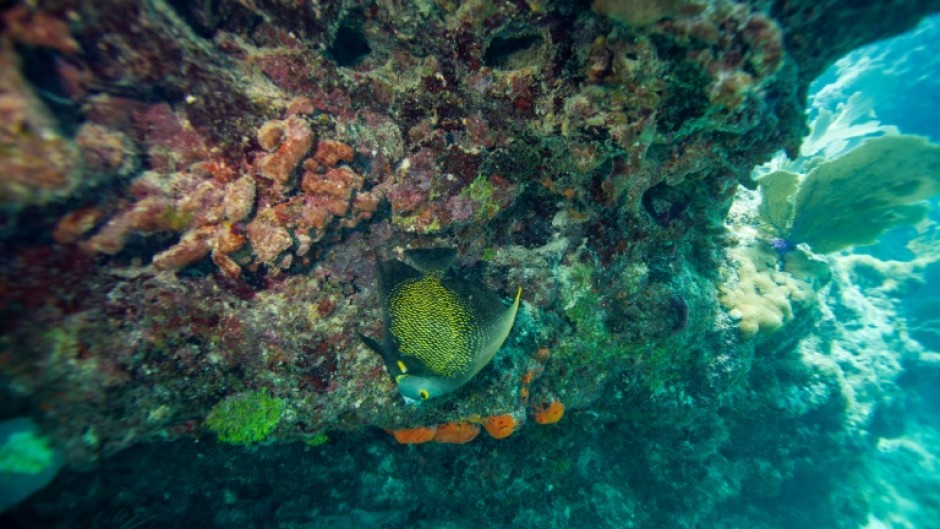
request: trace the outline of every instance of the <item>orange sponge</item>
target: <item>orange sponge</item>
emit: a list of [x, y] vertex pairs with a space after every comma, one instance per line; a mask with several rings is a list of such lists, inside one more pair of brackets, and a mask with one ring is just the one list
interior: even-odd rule
[[533, 418], [537, 424], [544, 425], [557, 423], [563, 417], [565, 409], [564, 405], [558, 400], [551, 401], [551, 403], [533, 408]]
[[463, 444], [471, 441], [479, 435], [480, 431], [480, 426], [467, 422], [451, 422], [438, 425], [433, 440], [439, 443], [444, 443]]
[[434, 439], [436, 432], [436, 427], [417, 427], [413, 428], [409, 428], [393, 430], [385, 430], [393, 435], [398, 443], [403, 444], [419, 444], [428, 442]]
[[484, 427], [489, 435], [495, 439], [502, 439], [512, 435], [518, 425], [515, 419], [511, 414], [507, 413], [506, 414], [490, 416], [484, 421]]

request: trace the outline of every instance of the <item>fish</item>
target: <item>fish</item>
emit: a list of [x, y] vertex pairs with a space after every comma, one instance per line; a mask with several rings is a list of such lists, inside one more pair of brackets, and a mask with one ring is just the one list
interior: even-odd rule
[[388, 373], [407, 403], [416, 403], [451, 393], [461, 388], [490, 362], [510, 334], [519, 308], [522, 290], [518, 288], [513, 303], [507, 307], [497, 293], [479, 284], [455, 277], [450, 271], [457, 251], [451, 248], [406, 249], [405, 257], [413, 266], [396, 259], [384, 261], [376, 260], [379, 293], [382, 307], [384, 328], [381, 342], [360, 333], [360, 337], [367, 346], [383, 358]]

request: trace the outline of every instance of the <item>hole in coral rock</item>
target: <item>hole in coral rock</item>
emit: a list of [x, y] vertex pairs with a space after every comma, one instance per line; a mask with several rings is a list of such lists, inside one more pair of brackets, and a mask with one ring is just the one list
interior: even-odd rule
[[345, 20], [338, 30], [334, 38], [332, 43], [327, 50], [327, 56], [335, 62], [338, 66], [345, 67], [352, 67], [359, 63], [372, 51], [364, 34], [360, 25], [354, 25]]
[[523, 35], [519, 36], [503, 37], [498, 36], [491, 41], [484, 54], [483, 61], [486, 66], [499, 69], [517, 69], [532, 63], [542, 39], [537, 35]]
[[62, 60], [56, 53], [46, 49], [21, 46], [17, 46], [16, 52], [21, 58], [22, 74], [31, 84], [42, 101], [56, 117], [61, 131], [64, 135], [73, 136], [82, 120], [79, 107], [71, 101], [65, 89], [61, 83], [58, 68], [58, 61]]
[[507, 231], [509, 235], [508, 243], [529, 248], [537, 248], [549, 243], [552, 237], [551, 220], [558, 211], [557, 195], [548, 194], [542, 190], [530, 187], [525, 189], [506, 211], [501, 220], [507, 224]]
[[684, 216], [689, 206], [689, 200], [680, 190], [665, 183], [661, 183], [645, 191], [641, 200], [644, 209], [657, 224], [663, 227], [669, 226], [671, 222], [678, 220]]
[[219, 268], [212, 262], [211, 257], [207, 256], [198, 261], [186, 266], [179, 270], [177, 275], [180, 277], [193, 278], [199, 278], [209, 276], [216, 272]]
[[218, 16], [216, 13], [216, 0], [168, 0], [169, 4], [183, 20], [195, 33], [204, 38], [212, 38], [218, 23]]
[[178, 242], [179, 238], [178, 234], [167, 232], [160, 232], [149, 235], [134, 234], [129, 237], [121, 250], [111, 258], [111, 263], [118, 267], [131, 267], [144, 266], [150, 263], [154, 255], [165, 250]]

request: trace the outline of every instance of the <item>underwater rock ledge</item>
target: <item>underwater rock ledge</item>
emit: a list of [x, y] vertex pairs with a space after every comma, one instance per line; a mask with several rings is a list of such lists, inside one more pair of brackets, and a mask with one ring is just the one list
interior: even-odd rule
[[[817, 477], [820, 489], [835, 485], [825, 475], [865, 450], [864, 424], [834, 368], [802, 361], [799, 343], [825, 317], [816, 295], [832, 278], [812, 260], [789, 264], [784, 277], [768, 247], [738, 249], [724, 224], [735, 190], [751, 183], [750, 171], [782, 147], [795, 156], [803, 134], [806, 86], [828, 65], [855, 46], [909, 29], [940, 2], [690, 2], [561, 2], [477, 0], [466, 2], [259, 2], [77, 1], [0, 3], [0, 246], [0, 373], [3, 417], [31, 416], [71, 469], [90, 470], [158, 440], [185, 454], [184, 438], [236, 444], [279, 444], [270, 450], [296, 457], [301, 442], [323, 452], [311, 466], [342, 459], [345, 472], [361, 472], [359, 499], [377, 487], [376, 509], [412, 490], [434, 490], [424, 501], [446, 503], [437, 473], [388, 482], [370, 466], [382, 459], [405, 473], [408, 444], [423, 443], [429, 462], [462, 466], [463, 490], [503, 490], [535, 527], [539, 493], [518, 481], [547, 482], [578, 475], [557, 490], [588, 490], [622, 507], [604, 517], [647, 527], [689, 522], [745, 497], [765, 501], [796, 492], [794, 481]], [[403, 403], [380, 360], [357, 337], [382, 335], [374, 257], [401, 258], [405, 248], [456, 247], [456, 273], [510, 299], [521, 286], [523, 295], [513, 331], [492, 362], [460, 390], [414, 407]], [[514, 479], [506, 454], [524, 455], [525, 470]], [[852, 498], [837, 498], [835, 513], [859, 510]], [[213, 445], [218, 462], [242, 448]], [[605, 435], [624, 443], [602, 457]], [[829, 519], [824, 505], [803, 515]], [[623, 460], [611, 468], [599, 462], [615, 455]], [[360, 445], [378, 452], [358, 461]], [[861, 407], [883, 398], [873, 390]]]

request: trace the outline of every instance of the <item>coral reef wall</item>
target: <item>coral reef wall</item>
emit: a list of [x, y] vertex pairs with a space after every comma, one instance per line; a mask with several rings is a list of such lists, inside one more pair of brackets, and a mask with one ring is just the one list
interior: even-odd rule
[[[543, 520], [686, 527], [737, 502], [771, 503], [808, 479], [826, 491], [866, 443], [844, 383], [829, 366], [806, 363], [795, 346], [821, 318], [815, 294], [830, 278], [809, 260], [777, 272], [765, 249], [734, 250], [735, 266], [725, 266], [726, 216], [737, 187], [750, 184], [751, 169], [781, 148], [799, 153], [807, 85], [827, 66], [855, 46], [908, 29], [940, 2], [591, 2], [526, 0], [293, 2], [289, 1], [0, 1], [0, 381], [0, 414], [33, 417], [73, 469], [94, 469], [145, 441], [165, 440], [168, 453], [187, 450], [186, 439], [281, 443], [262, 457], [308, 457], [321, 474], [283, 468], [285, 479], [317, 479], [324, 490], [350, 472], [349, 504], [370, 503], [371, 513], [345, 511], [349, 524], [371, 516], [429, 519], [432, 505], [449, 504], [448, 480], [471, 497], [483, 490], [506, 491], [500, 503], [454, 507], [445, 513], [455, 525], [479, 508], [488, 523], [544, 527]], [[373, 259], [399, 257], [404, 247], [455, 246], [458, 272], [508, 297], [522, 286], [524, 299], [512, 334], [493, 363], [456, 394], [408, 407], [357, 333], [378, 335], [382, 325]], [[848, 526], [866, 511], [857, 498], [834, 495], [792, 522], [845, 519]], [[215, 445], [206, 468], [243, 448]], [[411, 511], [395, 511], [411, 489], [425, 492]], [[416, 449], [425, 449], [423, 467], [413, 468]], [[565, 495], [572, 505], [552, 507], [552, 498]], [[440, 441], [421, 447], [398, 446], [397, 442]], [[598, 452], [610, 437], [618, 440], [608, 454]]]

